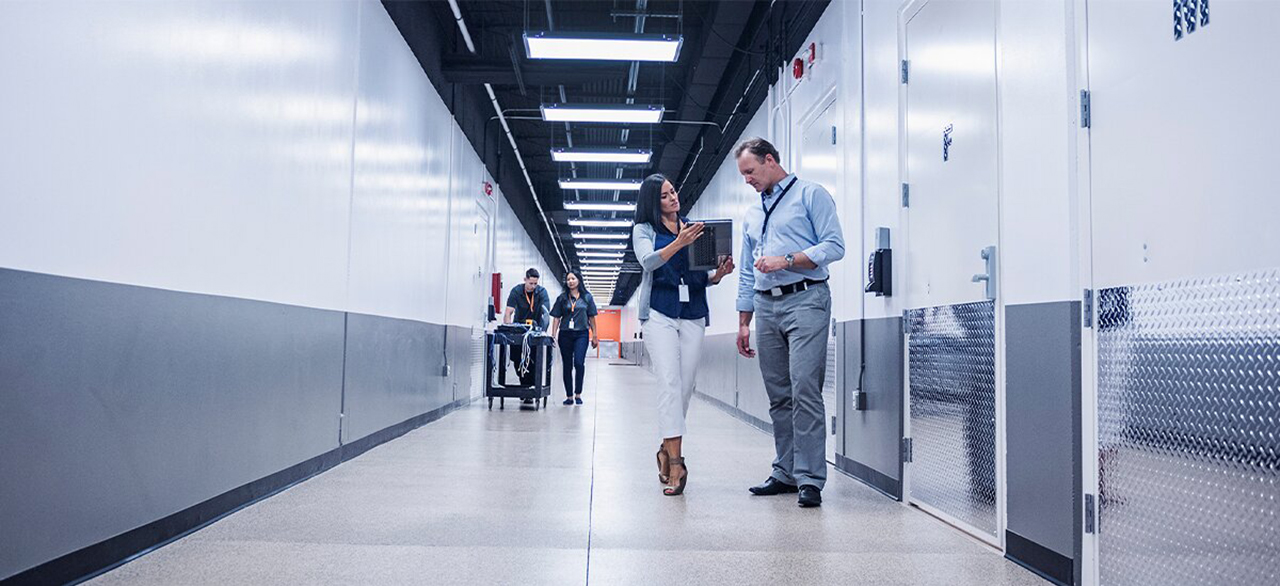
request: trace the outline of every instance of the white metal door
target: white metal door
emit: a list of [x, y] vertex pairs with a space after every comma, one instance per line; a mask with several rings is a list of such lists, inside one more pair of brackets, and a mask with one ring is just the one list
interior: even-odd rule
[[903, 55], [907, 61], [903, 94], [905, 215], [908, 228], [906, 269], [908, 385], [908, 429], [911, 459], [907, 467], [907, 499], [994, 544], [1001, 543], [1003, 490], [999, 416], [998, 307], [994, 300], [996, 246], [998, 238], [997, 119], [995, 64], [995, 5], [993, 1], [937, 0], [915, 4], [903, 13]]
[[[839, 194], [839, 163], [841, 158], [836, 138], [839, 111], [834, 96], [820, 103], [818, 110], [806, 122], [802, 130], [797, 173], [799, 177], [818, 183], [833, 194]], [[828, 428], [826, 447], [826, 459], [834, 464], [837, 441], [836, 431], [840, 426], [833, 424], [838, 411], [837, 396], [837, 363], [836, 340], [833, 327], [829, 331], [826, 372], [822, 391]], [[833, 290], [834, 295], [847, 294], [843, 291]]]
[[1097, 506], [1096, 533], [1086, 536], [1086, 582], [1106, 584], [1273, 584], [1280, 580], [1279, 454], [1280, 447], [1280, 255], [1280, 198], [1275, 197], [1275, 142], [1280, 132], [1274, 106], [1280, 99], [1276, 60], [1280, 48], [1273, 24], [1280, 20], [1280, 3], [1269, 1], [1212, 2], [1204, 0], [1145, 2], [1089, 1], [1087, 15], [1088, 83], [1090, 92], [1088, 277], [1096, 300], [1086, 364], [1086, 497]]

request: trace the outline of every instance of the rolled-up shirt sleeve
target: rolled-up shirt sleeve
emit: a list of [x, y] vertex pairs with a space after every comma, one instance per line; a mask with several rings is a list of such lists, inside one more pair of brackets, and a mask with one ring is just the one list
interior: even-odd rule
[[737, 310], [741, 312], [754, 312], [755, 279], [753, 261], [753, 253], [754, 245], [751, 237], [744, 224], [742, 251], [740, 258], [740, 269], [737, 300], [736, 305]]
[[638, 262], [644, 271], [652, 272], [666, 263], [655, 249], [654, 229], [649, 224], [636, 224], [633, 228], [633, 247]]
[[809, 218], [818, 242], [803, 251], [810, 260], [820, 267], [824, 267], [843, 258], [845, 253], [845, 247], [836, 207], [833, 197], [820, 185], [812, 193], [812, 198], [809, 204]]

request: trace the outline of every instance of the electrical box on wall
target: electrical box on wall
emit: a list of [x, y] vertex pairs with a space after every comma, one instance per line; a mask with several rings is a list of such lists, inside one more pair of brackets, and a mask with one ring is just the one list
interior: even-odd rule
[[892, 253], [889, 239], [890, 233], [888, 228], [881, 227], [877, 229], [877, 248], [870, 256], [868, 260], [868, 281], [864, 292], [875, 293], [877, 297], [892, 295]]

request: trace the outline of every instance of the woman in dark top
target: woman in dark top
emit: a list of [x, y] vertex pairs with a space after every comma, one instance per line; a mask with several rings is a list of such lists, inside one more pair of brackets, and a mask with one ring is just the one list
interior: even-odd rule
[[656, 454], [660, 480], [665, 486], [663, 492], [670, 497], [682, 494], [686, 485], [688, 473], [682, 453], [682, 438], [686, 431], [685, 419], [695, 386], [696, 370], [709, 313], [706, 297], [706, 287], [717, 284], [734, 269], [732, 258], [725, 257], [716, 271], [690, 270], [687, 247], [701, 236], [703, 226], [679, 215], [680, 207], [679, 196], [671, 183], [662, 175], [654, 174], [644, 180], [639, 193], [635, 225], [633, 229], [633, 245], [637, 259], [644, 271], [638, 297], [644, 344], [658, 381], [658, 411], [662, 445]]
[[563, 380], [567, 398], [563, 401], [564, 405], [582, 404], [585, 362], [588, 340], [592, 348], [598, 347], [596, 322], [597, 308], [593, 298], [575, 272], [570, 271], [566, 274], [564, 291], [553, 305], [550, 314], [553, 318], [551, 333], [557, 338], [561, 352], [563, 368]]

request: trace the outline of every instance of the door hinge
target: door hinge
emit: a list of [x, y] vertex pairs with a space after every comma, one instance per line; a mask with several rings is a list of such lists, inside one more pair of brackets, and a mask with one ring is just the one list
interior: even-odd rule
[[1093, 328], [1093, 289], [1085, 289], [1083, 293], [1082, 307], [1083, 321], [1084, 328]]
[[831, 128], [831, 145], [837, 145], [837, 127], [833, 125]]
[[905, 337], [909, 332], [909, 324], [908, 311], [903, 309], [901, 320], [902, 324], [902, 332]]
[[901, 193], [902, 207], [909, 208], [910, 204], [910, 197], [909, 184], [905, 183], [901, 183]]
[[1095, 534], [1097, 531], [1095, 503], [1095, 495], [1091, 494], [1084, 494], [1084, 532], [1087, 534]]
[[832, 414], [831, 419], [831, 428], [830, 435], [837, 435], [837, 416]]
[[909, 61], [904, 58], [901, 62], [900, 79], [902, 84], [908, 84], [909, 80]]
[[903, 463], [911, 463], [913, 460], [913, 445], [912, 438], [903, 438], [901, 446], [901, 455]]
[[1080, 90], [1080, 124], [1082, 128], [1091, 128], [1091, 107], [1090, 92], [1087, 90]]

